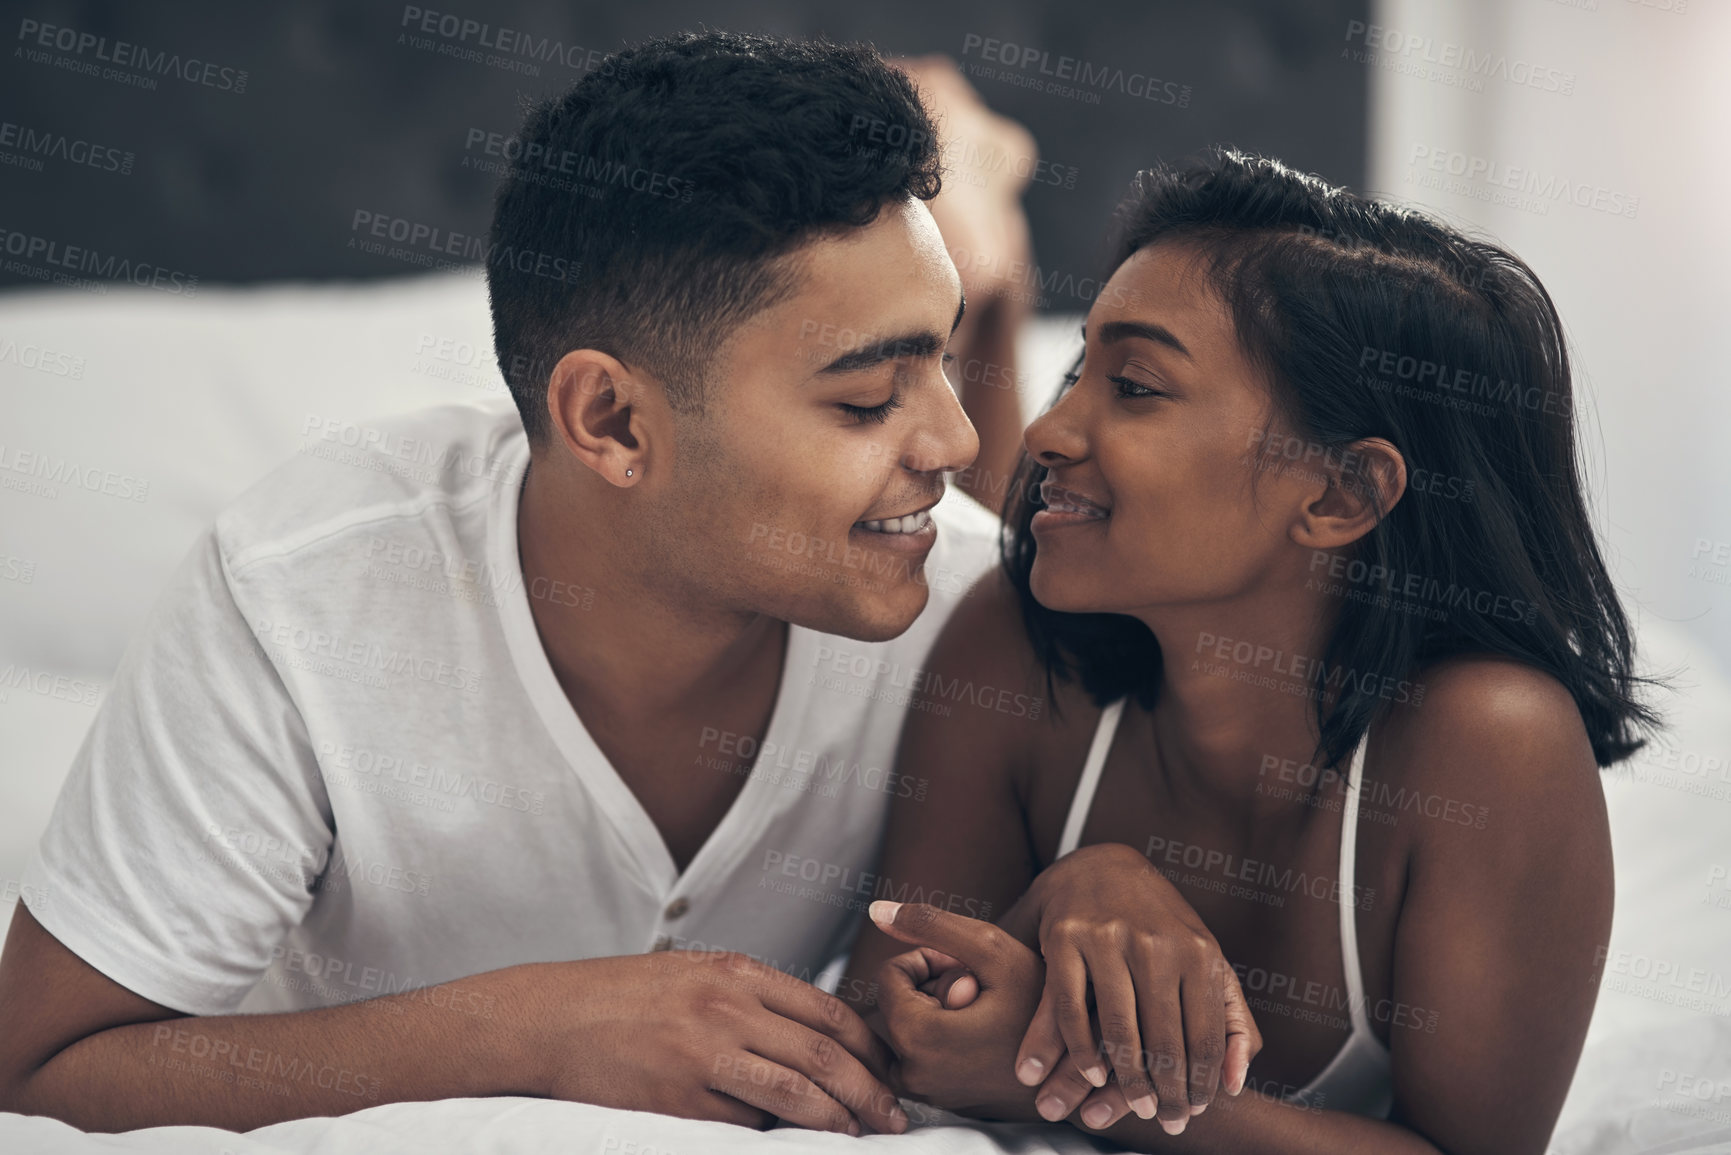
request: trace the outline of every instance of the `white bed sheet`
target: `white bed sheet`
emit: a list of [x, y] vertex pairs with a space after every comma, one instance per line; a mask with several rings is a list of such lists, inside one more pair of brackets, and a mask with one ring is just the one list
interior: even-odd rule
[[1603, 1038], [1587, 1048], [1571, 1091], [1570, 1106], [1553, 1137], [1550, 1155], [1649, 1155], [1716, 1152], [1731, 1152], [1731, 1019], [1709, 1018]]
[[1092, 1155], [1112, 1149], [1071, 1128], [1059, 1126], [978, 1124], [933, 1112], [933, 1121], [899, 1136], [850, 1137], [783, 1127], [764, 1132], [727, 1124], [686, 1120], [645, 1113], [527, 1098], [511, 1097], [381, 1105], [345, 1116], [292, 1121], [240, 1135], [211, 1128], [189, 1127], [154, 1128], [115, 1135], [90, 1135], [51, 1120], [0, 1114], [0, 1150], [22, 1152], [139, 1152], [207, 1155], [421, 1155], [438, 1151], [491, 1152], [500, 1155], [728, 1155], [831, 1155], [843, 1152], [906, 1155]]

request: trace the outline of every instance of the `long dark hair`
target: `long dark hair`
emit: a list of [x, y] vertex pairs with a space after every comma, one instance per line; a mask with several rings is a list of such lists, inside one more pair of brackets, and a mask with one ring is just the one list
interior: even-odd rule
[[[1268, 159], [1215, 149], [1188, 166], [1141, 171], [1120, 208], [1111, 269], [1157, 241], [1180, 241], [1204, 254], [1205, 276], [1230, 309], [1241, 345], [1270, 382], [1277, 412], [1305, 441], [1339, 457], [1353, 440], [1384, 437], [1431, 478], [1446, 478], [1446, 498], [1413, 489], [1356, 544], [1351, 570], [1362, 578], [1342, 604], [1315, 679], [1320, 765], [1337, 765], [1389, 702], [1370, 687], [1452, 654], [1488, 653], [1519, 661], [1556, 677], [1572, 694], [1601, 767], [1623, 759], [1644, 744], [1638, 733], [1659, 720], [1635, 695], [1631, 632], [1591, 529], [1575, 447], [1570, 362], [1555, 306], [1529, 266], [1501, 247], [1465, 236], [1416, 212], [1364, 199]], [[1034, 600], [1029, 581], [1037, 546], [1029, 530], [1046, 470], [1024, 454], [1005, 502], [1003, 564], [1019, 595], [1024, 623], [1051, 680], [1076, 678], [1098, 705], [1129, 694], [1151, 709], [1162, 669], [1159, 645], [1146, 625], [1124, 614], [1052, 612]], [[1325, 701], [1327, 671], [1345, 669], [1361, 675], [1328, 687], [1339, 695]], [[1388, 596], [1393, 579], [1418, 600]]]

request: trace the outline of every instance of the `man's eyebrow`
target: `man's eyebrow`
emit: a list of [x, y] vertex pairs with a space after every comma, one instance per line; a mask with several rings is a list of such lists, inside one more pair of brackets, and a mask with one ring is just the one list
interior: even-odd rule
[[930, 332], [916, 332], [882, 339], [843, 354], [818, 370], [819, 374], [833, 375], [861, 370], [888, 361], [906, 357], [929, 357], [943, 348], [945, 341], [937, 334]]
[[[1165, 345], [1192, 361], [1194, 357], [1182, 341], [1167, 328], [1158, 324], [1129, 321], [1115, 321], [1104, 324], [1099, 331], [1102, 344], [1110, 344], [1126, 339], [1141, 338]], [[1086, 340], [1086, 327], [1084, 323], [1083, 336]]]
[[[833, 375], [857, 371], [891, 360], [907, 357], [929, 357], [941, 351], [947, 342], [941, 335], [928, 331], [901, 334], [876, 341], [843, 354], [818, 370], [819, 374]], [[951, 330], [952, 335], [960, 323], [965, 309], [965, 296], [958, 308]]]

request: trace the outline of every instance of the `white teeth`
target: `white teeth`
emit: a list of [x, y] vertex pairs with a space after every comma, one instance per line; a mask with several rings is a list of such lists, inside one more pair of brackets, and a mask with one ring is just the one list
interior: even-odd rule
[[1081, 505], [1059, 502], [1047, 504], [1045, 508], [1052, 512], [1085, 514], [1096, 518], [1105, 516], [1105, 511], [1091, 505]]
[[916, 513], [895, 518], [876, 520], [864, 520], [858, 523], [860, 527], [873, 532], [893, 534], [912, 534], [925, 528], [931, 522], [930, 511], [920, 511]]

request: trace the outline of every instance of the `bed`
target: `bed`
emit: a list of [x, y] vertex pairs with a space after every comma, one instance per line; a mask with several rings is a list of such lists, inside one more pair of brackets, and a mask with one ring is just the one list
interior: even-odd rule
[[[491, 357], [484, 284], [474, 273], [452, 273], [396, 281], [200, 290], [190, 295], [144, 290], [29, 292], [0, 296], [0, 799], [0, 917], [10, 918], [24, 864], [121, 651], [173, 567], [219, 508], [303, 444], [308, 423], [329, 418], [357, 422], [423, 405], [481, 399], [504, 391]], [[1676, 624], [1642, 616], [1638, 636], [1649, 666], [1676, 674], [1677, 691], [1659, 701], [1669, 718], [1665, 744], [1606, 774], [1617, 863], [1617, 918], [1589, 1043], [1551, 1150], [1561, 1155], [1731, 1151], [1731, 701], [1731, 687], [1709, 653]], [[382, 1105], [339, 1118], [300, 1120], [241, 1135], [205, 1128], [160, 1128], [109, 1136], [86, 1135], [52, 1120], [0, 1114], [0, 1151], [312, 1152], [545, 1151], [667, 1155], [735, 1151], [816, 1152], [859, 1149], [905, 1152], [1092, 1152], [1103, 1148], [1069, 1127], [979, 1125], [931, 1111], [909, 1135], [856, 1140], [783, 1128], [768, 1132], [518, 1097]], [[1042, 400], [1075, 346], [1076, 317], [1043, 319], [1025, 335], [1028, 408]]]

